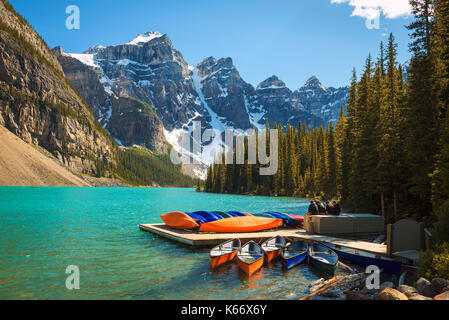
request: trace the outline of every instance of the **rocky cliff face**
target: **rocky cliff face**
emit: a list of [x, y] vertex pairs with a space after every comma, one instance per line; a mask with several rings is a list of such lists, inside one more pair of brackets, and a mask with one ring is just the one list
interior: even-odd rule
[[166, 153], [168, 149], [163, 132], [163, 126], [161, 121], [155, 112], [153, 106], [135, 98], [130, 98], [129, 95], [147, 98], [151, 103], [151, 98], [145, 97], [145, 92], [136, 92], [139, 88], [134, 86], [134, 83], [130, 82], [131, 92], [127, 91], [126, 88], [120, 88], [121, 96], [114, 94], [110, 86], [112, 84], [105, 74], [102, 68], [93, 65], [89, 66], [79, 60], [64, 52], [60, 46], [52, 50], [60, 62], [67, 78], [88, 103], [92, 110], [97, 120], [116, 140], [121, 145], [127, 146], [138, 145], [144, 146], [159, 153]]
[[115, 146], [109, 137], [95, 121], [92, 113], [83, 100], [72, 87], [65, 77], [60, 64], [52, 52], [37, 34], [21, 16], [17, 14], [7, 1], [0, 0], [0, 124], [8, 129], [26, 142], [41, 146], [49, 151], [65, 164], [73, 168], [79, 172], [90, 173], [94, 171], [94, 163], [100, 155], [102, 159], [111, 162]]
[[[72, 57], [81, 61], [98, 74], [108, 95], [122, 97], [130, 96], [154, 106], [157, 114], [163, 122], [166, 129], [171, 130], [185, 124], [198, 113], [205, 112], [198, 100], [198, 96], [190, 76], [191, 73], [187, 64], [180, 53], [174, 49], [170, 40], [167, 36], [151, 32], [139, 36], [129, 43], [117, 46], [103, 47], [99, 46], [89, 49], [85, 54], [71, 54]], [[71, 67], [63, 64], [65, 73]]]
[[251, 127], [250, 121], [247, 108], [247, 97], [253, 95], [254, 91], [253, 87], [242, 80], [239, 73], [233, 63], [231, 58], [221, 59], [218, 60], [212, 57], [209, 57], [192, 69], [192, 76], [199, 95], [203, 97], [202, 102], [216, 114], [226, 126], [235, 128], [246, 129]]
[[318, 115], [314, 115], [305, 111], [303, 106], [300, 100], [296, 99], [291, 90], [276, 76], [272, 76], [259, 84], [257, 87], [257, 104], [261, 106], [263, 111], [264, 115], [259, 122], [263, 122], [268, 121], [272, 127], [276, 123], [284, 125], [289, 124], [296, 125], [300, 122], [305, 122], [310, 126], [319, 126], [324, 125], [323, 119]]
[[[261, 83], [256, 89], [244, 81], [230, 58], [217, 59], [210, 57], [193, 67], [188, 65], [180, 52], [176, 50], [167, 35], [156, 32], [149, 32], [138, 36], [128, 43], [109, 47], [98, 46], [90, 48], [83, 54], [69, 54], [65, 55], [78, 60], [96, 72], [107, 93], [118, 97], [131, 96], [154, 106], [156, 112], [166, 130], [170, 131], [188, 126], [194, 119], [203, 121], [205, 127], [213, 127], [247, 129], [253, 127], [263, 127], [266, 121], [272, 123], [276, 122], [285, 125], [289, 122], [305, 121], [312, 126], [324, 124], [327, 118], [320, 113], [312, 114], [299, 99], [307, 96], [291, 92], [280, 79], [274, 76]], [[65, 73], [71, 73], [78, 68], [78, 64], [69, 65], [62, 63]], [[319, 101], [305, 101], [310, 104], [319, 104], [327, 100], [323, 99]], [[84, 95], [84, 89], [76, 83], [76, 78], [74, 84]], [[87, 93], [85, 98], [90, 100]]]
[[112, 112], [107, 127], [112, 136], [118, 137], [120, 145], [138, 145], [143, 146], [158, 153], [165, 153], [169, 152], [163, 131], [163, 126], [161, 121], [155, 112], [152, 106], [144, 102], [128, 97], [115, 97], [111, 99], [111, 106]]
[[328, 88], [324, 87], [318, 79], [314, 76], [307, 81], [305, 85], [294, 92], [294, 98], [302, 104], [304, 111], [305, 111], [313, 115], [321, 117], [325, 122], [337, 122], [339, 115], [341, 106], [346, 104], [349, 87], [337, 88], [332, 87]]

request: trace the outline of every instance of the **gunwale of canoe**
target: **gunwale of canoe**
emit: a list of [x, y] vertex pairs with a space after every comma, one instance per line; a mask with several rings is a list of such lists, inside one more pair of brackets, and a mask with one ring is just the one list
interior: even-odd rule
[[[241, 247], [241, 241], [238, 239], [231, 239], [211, 249], [210, 253], [210, 257], [217, 257], [229, 254], [230, 253], [237, 252]], [[238, 247], [236, 246], [234, 245], [238, 245]]]
[[241, 241], [238, 239], [233, 239], [225, 242], [211, 249], [210, 254], [210, 259], [212, 270], [222, 265], [235, 259], [238, 251], [241, 247]]

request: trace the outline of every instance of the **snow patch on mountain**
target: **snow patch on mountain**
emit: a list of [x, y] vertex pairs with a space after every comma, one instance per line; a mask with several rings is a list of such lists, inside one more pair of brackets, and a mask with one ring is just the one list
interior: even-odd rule
[[192, 70], [191, 68], [193, 82], [200, 101], [197, 103], [201, 104], [201, 102], [209, 114], [211, 118], [210, 125], [215, 129], [221, 132], [223, 132], [227, 129], [233, 129], [222, 122], [220, 117], [209, 107], [207, 102], [202, 91], [202, 81], [206, 78], [201, 78], [198, 73], [198, 69], [197, 68], [193, 68]]
[[131, 41], [126, 44], [130, 45], [137, 45], [146, 43], [163, 36], [164, 35], [157, 31], [153, 32], [148, 32], [144, 34], [140, 34], [135, 38]]
[[96, 58], [94, 54], [77, 54], [69, 53], [68, 55], [78, 60], [84, 64], [95, 69], [98, 68], [102, 69], [101, 68], [96, 60]]
[[256, 110], [259, 112], [251, 112], [247, 96], [245, 94], [244, 99], [245, 107], [248, 114], [251, 125], [260, 130], [264, 129], [266, 127], [258, 122], [266, 115], [266, 113], [263, 109], [263, 106], [261, 106]]

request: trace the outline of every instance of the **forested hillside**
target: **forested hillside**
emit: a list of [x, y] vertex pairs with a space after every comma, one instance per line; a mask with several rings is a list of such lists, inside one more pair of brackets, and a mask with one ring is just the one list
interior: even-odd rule
[[157, 186], [161, 185], [164, 186], [193, 187], [195, 183], [194, 179], [182, 173], [181, 166], [172, 164], [169, 154], [162, 155], [153, 153], [142, 147], [133, 147], [122, 150], [117, 157], [117, 165], [110, 169], [118, 178], [132, 185], [150, 186], [152, 185]]
[[259, 165], [215, 165], [209, 168], [209, 174], [205, 186], [205, 191], [232, 193], [308, 197], [340, 198], [347, 209], [356, 212], [371, 212], [385, 215], [389, 221], [395, 221], [403, 217], [413, 217], [420, 218], [429, 214], [449, 199], [449, 117], [448, 113], [449, 85], [449, 0], [435, 1], [411, 1], [415, 20], [409, 27], [411, 37], [410, 50], [413, 56], [405, 80], [403, 70], [397, 59], [397, 45], [391, 33], [387, 44], [382, 43], [375, 59], [370, 53], [360, 76], [353, 70], [348, 102], [335, 127], [331, 125], [325, 128], [309, 130], [302, 123], [296, 127], [290, 126], [283, 133], [279, 125], [279, 172], [273, 176], [260, 176], [258, 172]]

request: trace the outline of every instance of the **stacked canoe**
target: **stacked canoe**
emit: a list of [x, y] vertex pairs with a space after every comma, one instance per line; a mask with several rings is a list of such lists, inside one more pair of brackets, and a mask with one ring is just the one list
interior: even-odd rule
[[160, 216], [167, 226], [176, 229], [196, 229], [203, 232], [232, 233], [236, 233], [253, 232], [267, 230], [277, 228], [281, 226], [288, 227], [298, 227], [302, 225], [303, 217], [299, 216], [293, 217], [284, 213], [274, 212], [267, 212], [253, 215], [245, 212], [230, 211], [226, 212], [214, 211], [211, 212], [207, 211], [185, 212], [175, 211]]

